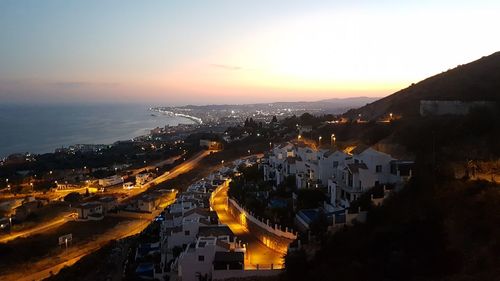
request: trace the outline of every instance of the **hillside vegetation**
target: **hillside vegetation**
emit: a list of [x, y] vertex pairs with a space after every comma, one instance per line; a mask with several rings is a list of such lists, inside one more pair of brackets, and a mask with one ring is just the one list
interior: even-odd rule
[[[370, 145], [379, 140], [403, 146], [415, 157], [416, 167], [413, 178], [400, 192], [392, 194], [381, 207], [371, 207], [366, 223], [347, 227], [335, 233], [319, 237], [319, 250], [314, 254], [302, 250], [287, 254], [285, 280], [324, 280], [347, 281], [372, 280], [457, 281], [482, 280], [500, 280], [500, 182], [471, 180], [466, 176], [458, 179], [451, 165], [477, 160], [494, 162], [500, 160], [500, 106], [474, 109], [467, 116], [436, 116], [420, 117], [418, 113], [420, 99], [485, 100], [500, 101], [500, 52], [479, 60], [432, 77], [364, 107], [347, 113], [352, 116], [379, 117], [391, 112], [401, 114], [403, 118], [391, 121], [381, 132], [370, 134], [365, 143]], [[364, 126], [363, 134], [367, 134], [367, 128], [378, 128], [375, 122], [334, 125], [360, 131], [357, 127]], [[333, 131], [340, 137], [354, 133]]]
[[408, 117], [419, 115], [419, 108], [420, 100], [461, 100], [465, 101], [478, 100], [500, 101], [500, 51], [467, 64], [462, 65], [431, 77], [412, 85], [393, 94], [355, 110], [351, 110], [345, 114], [352, 119], [360, 114], [364, 117], [370, 119], [378, 118], [390, 112]]

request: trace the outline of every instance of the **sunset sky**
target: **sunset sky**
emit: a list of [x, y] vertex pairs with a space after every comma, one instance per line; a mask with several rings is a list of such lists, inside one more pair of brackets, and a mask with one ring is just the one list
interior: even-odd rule
[[37, 102], [48, 103], [65, 102], [131, 102], [173, 104], [236, 103], [311, 100], [356, 96], [384, 96], [427, 77], [500, 50], [500, 1], [405, 1], [281, 1], [275, 0], [255, 1], [217, 0], [195, 1], [136, 1], [0, 0], [0, 102]]

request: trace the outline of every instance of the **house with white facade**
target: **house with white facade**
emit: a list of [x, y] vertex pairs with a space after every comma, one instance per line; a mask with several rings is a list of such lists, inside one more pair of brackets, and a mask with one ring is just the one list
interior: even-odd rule
[[327, 150], [321, 153], [320, 153], [318, 161], [319, 171], [319, 179], [321, 183], [325, 186], [327, 186], [330, 179], [339, 179], [341, 176], [341, 170], [338, 168], [344, 166], [349, 155], [341, 150], [335, 149], [337, 150]]
[[366, 148], [355, 149], [351, 157], [347, 158], [343, 166], [339, 166], [341, 175], [333, 180], [329, 185], [329, 189], [337, 193], [331, 194], [336, 200], [339, 199], [342, 205], [347, 206], [353, 201], [359, 198], [365, 192], [374, 186], [390, 184], [400, 184], [406, 181], [411, 175], [412, 161], [400, 161], [395, 159], [390, 155], [376, 150], [370, 147]]
[[184, 281], [196, 281], [201, 279], [199, 278], [208, 278], [205, 280], [211, 280], [216, 265], [218, 270], [224, 270], [223, 266], [226, 265], [226, 270], [235, 269], [243, 269], [244, 265], [244, 257], [245, 249], [240, 244], [223, 237], [219, 238], [215, 237], [199, 237], [197, 241], [189, 245], [184, 252], [183, 251], [173, 266], [177, 266], [178, 278]]
[[394, 159], [391, 155], [378, 151], [370, 147], [358, 147], [349, 153], [336, 149], [323, 149], [317, 150], [300, 143], [288, 143], [273, 147], [260, 164], [264, 174], [264, 180], [271, 181], [277, 186], [283, 182], [288, 176], [295, 176], [296, 185], [298, 189], [307, 188], [327, 187], [329, 199], [327, 210], [338, 210], [337, 206], [346, 207], [373, 186], [388, 184], [399, 184], [411, 177], [411, 169], [413, 162]]

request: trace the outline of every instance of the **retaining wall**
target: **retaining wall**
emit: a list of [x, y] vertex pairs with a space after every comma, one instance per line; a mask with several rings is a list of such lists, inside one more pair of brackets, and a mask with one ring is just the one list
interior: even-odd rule
[[291, 242], [297, 238], [297, 234], [290, 230], [282, 231], [279, 225], [271, 226], [266, 220], [266, 223], [255, 218], [252, 213], [242, 208], [236, 201], [229, 199], [228, 202], [228, 213], [239, 220], [240, 224], [244, 226], [264, 244], [268, 247], [276, 251], [284, 254], [287, 252], [288, 246]]

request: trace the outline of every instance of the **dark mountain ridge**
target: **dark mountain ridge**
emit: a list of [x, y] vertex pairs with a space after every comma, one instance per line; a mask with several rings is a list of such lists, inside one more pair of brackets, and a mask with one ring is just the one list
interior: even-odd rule
[[458, 66], [454, 68], [428, 78], [399, 91], [393, 94], [357, 109], [350, 110], [344, 114], [348, 117], [354, 118], [360, 114], [365, 118], [370, 119], [374, 119], [379, 118], [391, 112], [395, 114], [402, 115], [408, 117], [419, 115], [420, 100], [439, 100], [482, 101], [500, 101], [500, 51], [484, 57], [470, 63]]

